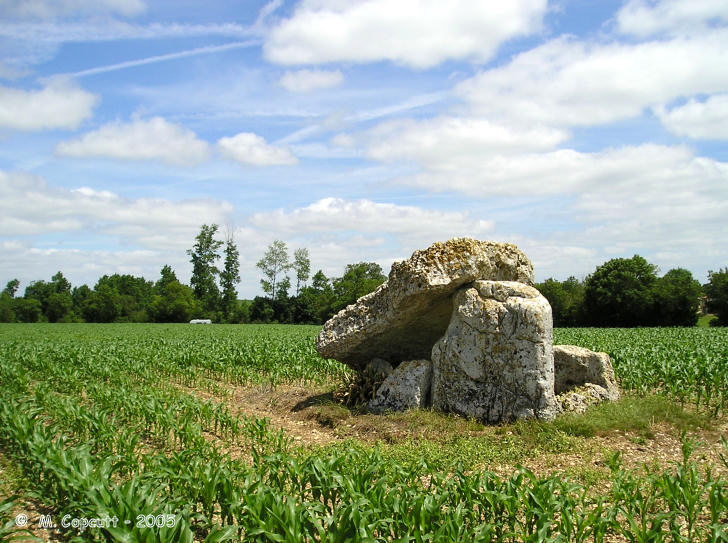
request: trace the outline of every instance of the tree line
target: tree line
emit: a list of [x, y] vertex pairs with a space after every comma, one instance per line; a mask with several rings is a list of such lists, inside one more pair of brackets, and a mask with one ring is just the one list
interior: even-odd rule
[[[240, 281], [240, 253], [231, 232], [219, 239], [219, 225], [203, 225], [188, 253], [192, 267], [190, 285], [183, 284], [169, 265], [162, 266], [158, 280], [153, 282], [140, 277], [116, 274], [102, 276], [92, 289], [86, 285], [73, 287], [60, 271], [47, 280], [32, 281], [18, 297], [19, 280], [10, 280], [0, 295], [0, 322], [187, 322], [193, 318], [206, 318], [223, 323], [284, 323], [321, 324], [337, 312], [376, 288], [386, 280], [381, 267], [372, 261], [347, 265], [341, 277], [328, 278], [320, 269], [312, 275], [309, 253], [306, 248], [296, 248], [291, 259], [286, 243], [277, 239], [272, 242], [256, 265], [262, 276], [260, 283], [264, 295], [248, 300], [238, 299], [237, 286]], [[551, 304], [555, 327], [592, 326], [630, 327], [635, 326], [694, 326], [700, 310], [717, 315], [714, 324], [728, 325], [728, 268], [709, 272], [708, 283], [702, 286], [687, 269], [676, 268], [658, 278], [658, 268], [638, 255], [631, 258], [615, 258], [603, 264], [583, 280], [571, 277], [562, 282], [552, 278], [535, 285]]]
[[[85, 285], [73, 287], [60, 270], [49, 281], [39, 280], [30, 283], [22, 296], [18, 296], [19, 280], [10, 280], [0, 295], [0, 322], [187, 322], [193, 318], [208, 318], [219, 323], [285, 323], [320, 324], [359, 297], [370, 292], [386, 280], [380, 266], [372, 262], [361, 262], [347, 265], [341, 277], [329, 278], [320, 269], [312, 276], [308, 248], [297, 248], [291, 260], [286, 243], [277, 239], [270, 244], [256, 266], [262, 273], [261, 286], [264, 295], [250, 300], [238, 299], [237, 286], [240, 281], [240, 253], [232, 233], [227, 233], [221, 241], [218, 224], [205, 225], [201, 227], [192, 247], [186, 251], [192, 266], [190, 285], [183, 284], [169, 265], [163, 266], [157, 281], [121, 274], [103, 275], [92, 288]], [[291, 274], [295, 281], [295, 293], [292, 285]]]
[[670, 270], [658, 278], [658, 268], [639, 255], [630, 258], [614, 258], [597, 267], [594, 272], [581, 281], [572, 276], [562, 282], [551, 278], [535, 286], [551, 303], [555, 327], [575, 327], [584, 326], [607, 327], [668, 326], [695, 326], [700, 313], [710, 313], [718, 317], [710, 324], [728, 326], [728, 268], [709, 272], [707, 284], [701, 285], [687, 269], [678, 268]]

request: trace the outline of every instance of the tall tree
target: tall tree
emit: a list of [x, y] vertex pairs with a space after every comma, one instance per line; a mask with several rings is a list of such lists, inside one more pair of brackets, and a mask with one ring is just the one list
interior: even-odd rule
[[297, 282], [296, 285], [296, 296], [299, 295], [301, 286], [303, 286], [310, 276], [310, 270], [311, 268], [308, 248], [299, 248], [294, 251], [294, 256], [293, 269], [295, 270]]
[[232, 230], [226, 238], [224, 253], [224, 266], [220, 276], [220, 283], [222, 290], [222, 307], [225, 317], [228, 322], [232, 320], [237, 300], [237, 293], [236, 286], [240, 281], [239, 264], [239, 251], [234, 241]]
[[206, 311], [215, 311], [219, 306], [220, 293], [216, 281], [219, 271], [215, 264], [219, 257], [218, 251], [224, 242], [213, 239], [218, 229], [218, 225], [214, 224], [210, 225], [203, 224], [199, 234], [195, 237], [196, 242], [192, 249], [186, 251], [190, 257], [193, 268], [191, 279], [191, 285], [196, 296]]
[[268, 294], [270, 299], [276, 299], [278, 292], [278, 284], [281, 280], [281, 275], [288, 271], [291, 267], [289, 260], [288, 250], [285, 242], [278, 240], [274, 240], [268, 247], [262, 259], [255, 265], [263, 272], [265, 279], [261, 279], [261, 284], [264, 291]]

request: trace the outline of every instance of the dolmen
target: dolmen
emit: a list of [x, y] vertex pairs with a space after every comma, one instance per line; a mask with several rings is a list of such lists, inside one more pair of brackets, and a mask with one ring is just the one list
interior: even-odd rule
[[455, 238], [414, 252], [410, 258], [393, 264], [387, 281], [371, 293], [360, 298], [326, 322], [316, 341], [316, 348], [321, 357], [339, 360], [358, 372], [379, 372], [384, 378], [367, 407], [374, 412], [398, 411], [427, 407], [478, 419], [490, 423], [526, 418], [549, 420], [565, 409], [579, 411], [598, 401], [618, 399], [619, 394], [609, 356], [574, 346], [553, 346], [552, 312], [549, 303], [533, 286], [534, 277], [532, 263], [515, 245], [467, 238]]

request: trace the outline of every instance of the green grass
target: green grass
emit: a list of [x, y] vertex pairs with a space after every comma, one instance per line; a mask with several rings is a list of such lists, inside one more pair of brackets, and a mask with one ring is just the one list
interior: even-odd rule
[[697, 322], [697, 326], [700, 327], [706, 328], [711, 326], [711, 322], [718, 319], [716, 315], [709, 314], [705, 314], [707, 315], [701, 315], [698, 320]]
[[649, 395], [642, 397], [628, 394], [617, 402], [607, 402], [593, 406], [584, 414], [565, 414], [556, 419], [552, 426], [569, 435], [589, 437], [599, 434], [605, 434], [611, 431], [633, 432], [647, 438], [653, 438], [651, 429], [655, 423], [666, 423], [679, 432], [711, 428], [713, 427], [713, 420], [709, 415], [689, 410], [664, 395]]

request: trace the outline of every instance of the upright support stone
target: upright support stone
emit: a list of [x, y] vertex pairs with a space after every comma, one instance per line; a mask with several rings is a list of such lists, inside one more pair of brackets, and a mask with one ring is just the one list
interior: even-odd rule
[[519, 282], [475, 281], [471, 286], [465, 287], [454, 296], [454, 308], [447, 331], [432, 349], [433, 376], [432, 389], [432, 406], [436, 409], [452, 412], [490, 422], [530, 417], [549, 420], [557, 414], [557, 406], [554, 395], [554, 370], [552, 348], [553, 334], [551, 308], [546, 299], [534, 288]]
[[429, 401], [432, 372], [432, 364], [430, 360], [423, 359], [402, 362], [387, 377], [379, 388], [374, 398], [369, 402], [367, 407], [373, 412], [380, 413], [391, 411], [404, 411], [410, 409], [423, 408], [429, 406]]

